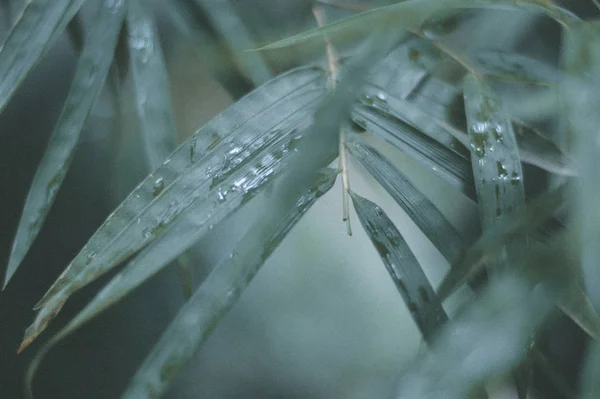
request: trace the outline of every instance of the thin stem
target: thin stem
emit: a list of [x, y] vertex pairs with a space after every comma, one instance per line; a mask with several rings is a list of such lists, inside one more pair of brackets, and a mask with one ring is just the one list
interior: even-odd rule
[[[342, 177], [342, 191], [343, 213], [342, 219], [346, 224], [348, 235], [352, 235], [352, 231], [349, 216], [349, 189], [350, 189], [347, 164], [345, 139], [342, 131], [340, 128], [339, 137], [339, 167]], [[328, 83], [330, 91], [335, 89], [338, 78], [338, 58], [334, 47], [327, 35], [323, 35], [323, 39], [325, 43], [328, 63], [329, 76]], [[324, 26], [327, 22], [325, 11], [321, 6], [316, 5], [312, 8], [312, 12], [319, 27]]]

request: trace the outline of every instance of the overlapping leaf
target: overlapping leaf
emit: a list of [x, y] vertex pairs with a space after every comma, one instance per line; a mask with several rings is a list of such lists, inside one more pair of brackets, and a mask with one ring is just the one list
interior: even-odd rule
[[360, 221], [379, 254], [418, 327], [428, 344], [432, 344], [435, 337], [442, 325], [447, 322], [448, 318], [437, 296], [417, 260], [404, 239], [393, 223], [381, 209], [374, 203], [352, 192], [352, 200]]
[[125, 8], [123, 3], [102, 3], [98, 7], [98, 19], [88, 32], [86, 43], [78, 63], [74, 79], [60, 117], [51, 136], [47, 149], [34, 177], [32, 185], [27, 197], [12, 249], [4, 283], [5, 286], [17, 269], [40, 230], [68, 170], [81, 130], [94, 103], [104, 85], [111, 63]]
[[151, 398], [163, 393], [175, 375], [192, 357], [197, 349], [208, 337], [218, 322], [239, 298], [265, 261], [281, 242], [289, 231], [320, 196], [328, 191], [334, 183], [336, 172], [332, 170], [326, 170], [312, 187], [299, 197], [282, 218], [268, 217], [266, 221], [259, 221], [250, 229], [238, 243], [232, 255], [222, 261], [215, 268], [188, 302], [180, 311], [134, 376], [122, 398]]
[[[69, 296], [85, 285], [169, 231], [180, 231], [161, 243], [169, 248], [169, 242], [174, 240], [177, 247], [188, 247], [213, 225], [235, 210], [284, 167], [283, 158], [293, 151], [308, 120], [325, 94], [325, 73], [318, 68], [300, 68], [276, 78], [239, 101], [200, 130], [176, 150], [155, 172], [145, 179], [113, 213], [88, 242], [38, 304], [41, 308], [33, 325], [26, 331], [25, 346], [39, 334]], [[166, 260], [169, 255], [165, 252], [159, 257]], [[181, 217], [184, 212], [191, 216]]]
[[233, 6], [229, 0], [214, 1], [212, 0], [194, 0], [205, 12], [209, 17], [215, 28], [227, 43], [233, 53], [235, 59], [242, 70], [249, 76], [253, 83], [257, 86], [263, 83], [272, 77], [272, 73], [265, 61], [259, 53], [245, 51], [256, 47], [249, 32]]
[[415, 224], [419, 227], [432, 243], [450, 263], [455, 262], [465, 248], [460, 235], [441, 212], [392, 164], [374, 149], [355, 140], [348, 147], [350, 152], [387, 191], [403, 209]]

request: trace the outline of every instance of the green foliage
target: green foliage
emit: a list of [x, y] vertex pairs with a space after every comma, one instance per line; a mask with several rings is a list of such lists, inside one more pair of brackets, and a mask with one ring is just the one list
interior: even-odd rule
[[[405, 303], [430, 349], [400, 377], [399, 398], [448, 398], [483, 397], [486, 382], [514, 373], [520, 397], [526, 395], [531, 368], [540, 363], [549, 375], [553, 370], [536, 344], [538, 334], [555, 309], [560, 309], [594, 340], [600, 338], [600, 279], [599, 144], [597, 132], [600, 103], [600, 30], [596, 21], [583, 21], [569, 11], [543, 0], [410, 0], [370, 9], [259, 48], [233, 3], [200, 0], [159, 5], [143, 0], [92, 0], [92, 17], [84, 22], [84, 41], [71, 89], [27, 196], [5, 275], [5, 288], [19, 267], [45, 221], [76, 150], [79, 136], [112, 68], [129, 73], [133, 82], [119, 101], [132, 101], [149, 174], [102, 224], [36, 305], [37, 315], [25, 334], [20, 351], [40, 335], [70, 297], [120, 264], [126, 263], [70, 322], [44, 344], [26, 375], [29, 392], [37, 368], [50, 349], [183, 255], [216, 226], [262, 196], [270, 212], [246, 229], [228, 258], [216, 265], [176, 316], [129, 384], [122, 398], [154, 398], [163, 394], [178, 372], [185, 366], [296, 222], [332, 187], [338, 171], [325, 168], [341, 153], [348, 152], [385, 189], [452, 266], [436, 292], [404, 236], [377, 204], [349, 190], [356, 213]], [[164, 9], [186, 39], [197, 45], [203, 41], [204, 29], [184, 8], [194, 3], [231, 52], [231, 67], [256, 87], [179, 145], [167, 71], [156, 20], [157, 10]], [[529, 56], [487, 48], [455, 50], [442, 25], [470, 9], [531, 9], [551, 17], [563, 26], [567, 40], [562, 48], [564, 65], [556, 68]], [[78, 12], [84, 1], [30, 1], [0, 50], [0, 110], [5, 108], [17, 88]], [[374, 148], [372, 141], [406, 155], [434, 176], [442, 189], [457, 190], [477, 205], [482, 231], [472, 246], [441, 210], [397, 166]], [[513, 85], [558, 87], [563, 102], [560, 147], [548, 133], [537, 131], [513, 116], [496, 88], [506, 81]], [[305, 65], [275, 75], [268, 58], [281, 49], [323, 41], [342, 46], [360, 36], [352, 57], [341, 63], [339, 82], [331, 79], [339, 72]], [[582, 376], [582, 398], [598, 397], [600, 350], [593, 349]], [[545, 185], [533, 200], [527, 192], [526, 166], [565, 182], [552, 190]], [[478, 293], [455, 314], [443, 310], [443, 301], [468, 282]], [[477, 274], [490, 271], [489, 282], [474, 281]], [[433, 81], [431, 93], [419, 94], [424, 83]], [[210, 48], [199, 46], [208, 58], [214, 58]], [[339, 170], [347, 177], [347, 166], [342, 160]], [[575, 216], [573, 221], [562, 216], [565, 209]]]

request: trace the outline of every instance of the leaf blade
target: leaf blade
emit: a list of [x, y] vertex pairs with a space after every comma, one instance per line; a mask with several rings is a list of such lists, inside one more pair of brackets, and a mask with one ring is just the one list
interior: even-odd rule
[[389, 273], [426, 342], [432, 344], [433, 340], [443, 324], [447, 322], [448, 318], [441, 304], [417, 260], [400, 233], [389, 218], [378, 206], [354, 193], [351, 193], [353, 203], [360, 221], [384, 263]]
[[242, 99], [200, 130], [176, 150], [171, 157], [133, 191], [130, 195], [104, 223], [40, 301], [41, 309], [32, 325], [27, 329], [23, 343], [24, 348], [43, 330], [69, 296], [128, 257], [145, 247], [149, 251], [172, 230], [183, 229], [189, 233], [184, 240], [170, 238], [161, 244], [171, 251], [175, 248], [187, 249], [209, 229], [248, 200], [280, 173], [301, 137], [306, 122], [325, 94], [326, 77], [322, 70], [315, 68], [300, 68], [274, 80]]
[[89, 39], [80, 58], [70, 91], [59, 119], [55, 126], [47, 149], [37, 170], [27, 197], [12, 248], [4, 283], [4, 288], [18, 268], [40, 230], [69, 167], [81, 130], [94, 103], [102, 88], [109, 70], [124, 11], [124, 6], [102, 5], [98, 21], [89, 32]]

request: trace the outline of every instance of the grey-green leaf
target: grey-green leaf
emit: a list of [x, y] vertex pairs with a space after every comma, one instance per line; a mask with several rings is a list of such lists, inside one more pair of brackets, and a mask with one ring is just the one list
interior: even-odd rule
[[567, 190], [564, 185], [543, 194], [530, 202], [524, 209], [518, 210], [491, 228], [484, 231], [482, 235], [453, 266], [443, 280], [438, 289], [438, 296], [442, 301], [455, 291], [459, 286], [463, 284], [481, 268], [485, 262], [497, 258], [504, 246], [516, 238], [524, 236], [533, 232], [545, 221], [551, 218], [553, 214], [565, 204]]
[[391, 116], [383, 114], [370, 107], [358, 104], [353, 110], [352, 117], [357, 124], [382, 138], [410, 157], [423, 164], [444, 180], [461, 190], [468, 197], [476, 201], [472, 171], [467, 158], [443, 145], [406, 123]]
[[319, 176], [313, 187], [300, 196], [281, 218], [266, 217], [266, 221], [259, 221], [250, 229], [238, 243], [232, 255], [216, 266], [191, 299], [180, 311], [134, 376], [122, 398], [153, 398], [152, 394], [162, 394], [180, 369], [191, 359], [197, 349], [208, 337], [218, 322], [235, 303], [252, 280], [264, 262], [282, 241], [290, 230], [319, 197], [331, 188], [335, 180], [336, 171], [329, 169]]
[[[498, 97], [486, 83], [472, 75], [465, 77], [464, 90], [465, 106], [469, 133], [471, 141], [471, 160], [483, 231], [490, 228], [525, 204], [523, 178], [519, 154], [514, 133], [511, 122]], [[527, 247], [527, 239], [524, 235], [506, 247], [508, 257], [505, 261], [512, 261], [523, 254]]]
[[194, 0], [206, 13], [209, 17], [215, 29], [220, 33], [222, 38], [226, 41], [233, 54], [236, 61], [244, 73], [249, 76], [254, 85], [258, 86], [268, 80], [272, 77], [272, 73], [260, 53], [246, 51], [256, 47], [250, 33], [247, 29], [234, 7], [229, 0], [222, 0], [218, 1], [210, 0]]
[[150, 8], [139, 0], [129, 0], [127, 16], [128, 38], [128, 45], [130, 61], [130, 67], [134, 84], [136, 108], [148, 163], [152, 170], [156, 169], [177, 147], [177, 137], [171, 101], [170, 85], [156, 28]]
[[125, 8], [122, 2], [120, 5], [102, 3], [98, 10], [98, 16], [95, 24], [90, 28], [84, 49], [78, 63], [76, 72], [66, 101], [59, 119], [52, 134], [46, 151], [34, 177], [24, 208], [12, 248], [4, 284], [5, 286], [18, 268], [40, 230], [60, 187], [70, 164], [81, 130], [98, 95], [102, 89], [110, 67]]
[[421, 267], [403, 237], [382, 209], [372, 202], [352, 192], [352, 200], [360, 221], [383, 261], [388, 271], [426, 342], [430, 345], [443, 324], [447, 322], [448, 318], [439, 300]]
[[19, 85], [33, 67], [39, 60], [66, 10], [70, 2], [69, 0], [39, 0], [29, 2], [4, 43], [0, 52], [0, 112], [4, 108]]
[[[177, 149], [157, 170], [144, 180], [108, 218], [61, 275], [39, 303], [38, 307], [42, 307], [31, 327], [26, 332], [25, 345], [37, 336], [70, 295], [143, 248], [148, 246], [171, 230], [185, 229], [185, 240], [175, 243], [185, 250], [201, 237], [210, 227], [234, 211], [264, 186], [284, 168], [284, 162], [294, 150], [320, 101], [326, 95], [326, 75], [321, 69], [308, 67], [295, 70], [276, 78], [248, 95], [207, 124]], [[180, 237], [173, 233], [170, 239]]]
[[349, 151], [386, 190], [403, 209], [415, 224], [419, 227], [432, 243], [450, 263], [455, 262], [465, 248], [461, 236], [434, 204], [428, 199], [390, 162], [371, 147], [356, 140], [348, 144]]
[[[326, 169], [319, 174], [311, 186], [304, 189], [283, 215], [262, 218], [251, 227], [238, 242], [232, 255], [222, 260], [212, 271], [195, 293], [179, 312], [136, 374], [123, 397], [147, 398], [155, 398], [163, 392], [177, 373], [193, 355], [195, 351], [208, 337], [218, 322], [235, 303], [265, 261], [281, 242], [292, 228], [321, 195], [325, 194], [333, 185], [337, 172], [331, 169]], [[27, 386], [31, 388], [31, 383], [36, 370], [46, 353], [60, 341], [153, 275], [159, 268], [159, 262], [152, 261], [148, 264], [131, 263], [123, 270], [78, 314], [69, 323], [47, 342], [29, 367], [27, 375]]]

